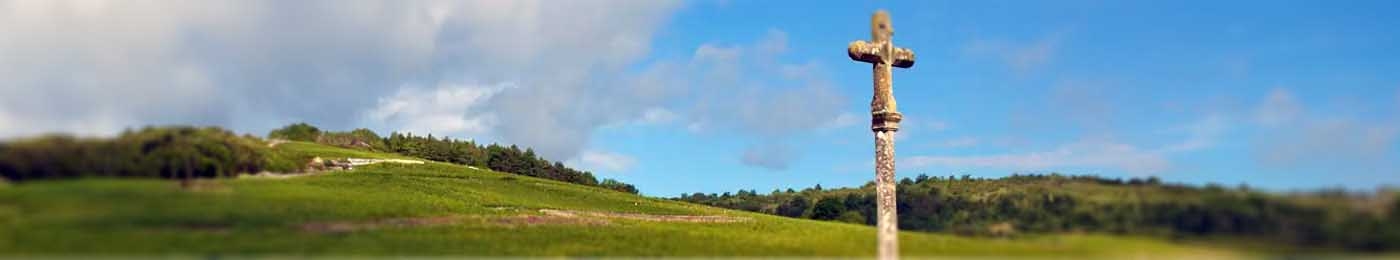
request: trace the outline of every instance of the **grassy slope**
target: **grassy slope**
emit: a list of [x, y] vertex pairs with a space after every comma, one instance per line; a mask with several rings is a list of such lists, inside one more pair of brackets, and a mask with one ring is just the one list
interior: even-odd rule
[[[784, 218], [647, 198], [590, 187], [436, 163], [421, 165], [375, 165], [351, 171], [288, 179], [246, 178], [204, 181], [193, 190], [183, 190], [171, 181], [95, 179], [0, 185], [0, 254], [185, 254], [444, 255], [646, 255], [873, 256], [874, 230], [867, 226]], [[1093, 235], [1068, 235], [997, 239], [982, 239], [905, 231], [901, 236], [902, 250], [905, 255], [987, 255], [994, 256], [1039, 255], [1125, 257], [1240, 256], [1241, 252], [1201, 245], [1180, 245], [1157, 240]], [[492, 223], [491, 218], [536, 214], [541, 208], [666, 214], [741, 215], [755, 220], [738, 223], [670, 223], [616, 220], [604, 226], [572, 225], [505, 226]], [[376, 219], [459, 215], [462, 219], [449, 225], [393, 228], [337, 233], [304, 232], [301, 224], [332, 221], [371, 221]], [[402, 158], [394, 155], [368, 153], [294, 142], [277, 147], [283, 152], [337, 156]]]

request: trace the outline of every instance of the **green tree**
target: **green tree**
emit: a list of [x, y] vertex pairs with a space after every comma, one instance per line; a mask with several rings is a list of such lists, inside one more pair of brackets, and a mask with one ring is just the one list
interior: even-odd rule
[[840, 199], [833, 197], [827, 197], [819, 200], [818, 201], [812, 210], [811, 218], [821, 220], [833, 220], [838, 218], [846, 209], [843, 203]]
[[865, 216], [861, 212], [857, 211], [846, 211], [839, 216], [836, 221], [855, 224], [867, 224], [867, 220]]
[[1393, 202], [1389, 213], [1389, 217], [1391, 224], [1395, 224], [1396, 227], [1400, 227], [1400, 194], [1396, 194], [1392, 200]]
[[604, 179], [599, 185], [604, 188], [628, 193], [637, 194], [638, 190], [633, 185], [624, 183], [613, 179]]
[[295, 141], [316, 142], [321, 134], [321, 130], [307, 123], [295, 123], [278, 129], [272, 130], [268, 135], [269, 138], [290, 140]]
[[782, 205], [778, 206], [777, 211], [779, 215], [796, 218], [802, 217], [808, 209], [810, 203], [807, 198], [800, 196], [794, 196], [794, 197]]

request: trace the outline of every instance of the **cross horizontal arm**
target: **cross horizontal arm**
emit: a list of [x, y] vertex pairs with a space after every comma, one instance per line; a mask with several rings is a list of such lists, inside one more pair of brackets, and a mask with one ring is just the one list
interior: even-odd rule
[[908, 68], [913, 66], [915, 61], [915, 56], [913, 51], [905, 48], [901, 48], [895, 47], [892, 56], [893, 61], [892, 66], [900, 68]]
[[879, 54], [880, 52], [878, 45], [863, 41], [854, 41], [849, 44], [848, 49], [848, 56], [853, 60], [871, 63], [880, 63], [882, 59]]
[[[882, 45], [864, 41], [854, 41], [849, 44], [848, 49], [848, 56], [853, 60], [876, 64], [884, 62], [884, 57]], [[915, 55], [913, 51], [905, 48], [901, 48], [895, 47], [888, 58], [892, 60], [891, 65], [895, 67], [904, 68], [912, 67], [915, 61]]]

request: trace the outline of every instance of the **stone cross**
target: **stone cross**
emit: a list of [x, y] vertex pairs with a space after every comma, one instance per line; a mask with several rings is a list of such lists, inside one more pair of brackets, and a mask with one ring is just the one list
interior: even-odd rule
[[874, 13], [871, 23], [871, 41], [855, 41], [848, 45], [848, 56], [853, 60], [870, 63], [873, 67], [874, 93], [871, 105], [872, 121], [872, 130], [875, 134], [876, 158], [876, 166], [878, 251], [879, 259], [894, 259], [898, 257], [895, 174], [894, 161], [894, 136], [902, 119], [902, 114], [898, 112], [892, 88], [891, 77], [892, 67], [909, 68], [914, 64], [915, 58], [911, 50], [895, 47], [891, 41], [894, 33], [887, 12], [881, 10]]

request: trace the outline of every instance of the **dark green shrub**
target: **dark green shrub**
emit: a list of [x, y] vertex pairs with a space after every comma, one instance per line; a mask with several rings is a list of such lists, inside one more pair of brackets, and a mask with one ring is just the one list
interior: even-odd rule
[[306, 123], [297, 123], [273, 130], [268, 134], [268, 138], [275, 139], [282, 139], [295, 141], [316, 142], [321, 135], [321, 130], [316, 127]]
[[826, 197], [828, 198], [823, 198], [818, 201], [812, 210], [811, 218], [821, 220], [833, 220], [838, 218], [846, 210], [844, 205], [841, 200], [833, 197]]
[[171, 127], [155, 128], [148, 127], [137, 131], [128, 131], [114, 138], [76, 138], [69, 136], [55, 135], [15, 141], [6, 143], [0, 151], [0, 176], [13, 181], [86, 177], [203, 178], [232, 177], [242, 173], [255, 173], [269, 168], [269, 149], [261, 141], [238, 136], [220, 128]]

